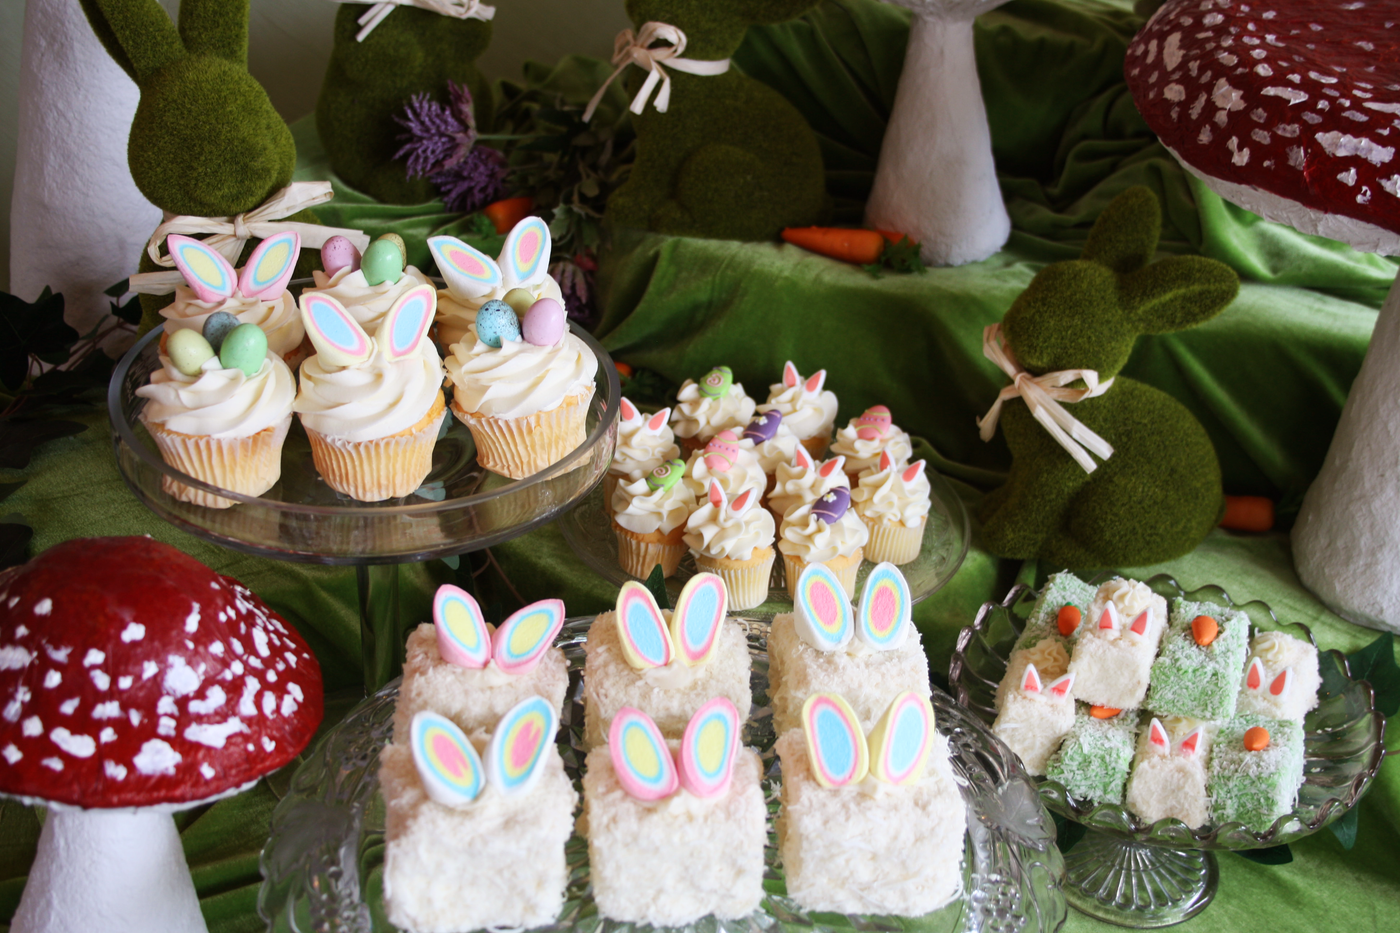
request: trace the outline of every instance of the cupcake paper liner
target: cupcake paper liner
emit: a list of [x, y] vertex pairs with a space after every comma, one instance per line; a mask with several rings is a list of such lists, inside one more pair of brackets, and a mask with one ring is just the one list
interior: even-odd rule
[[337, 491], [360, 501], [371, 502], [407, 496], [420, 487], [432, 467], [432, 454], [442, 420], [446, 415], [444, 397], [440, 391], [436, 402], [419, 422], [404, 431], [387, 437], [362, 441], [352, 441], [320, 434], [307, 427], [307, 432], [316, 469], [329, 486]]
[[[860, 547], [853, 554], [846, 556], [837, 556], [822, 563], [836, 574], [848, 598], [854, 599], [856, 578], [864, 556], [864, 548]], [[809, 562], [799, 556], [783, 553], [787, 589], [790, 596], [795, 599], [797, 581]]]
[[554, 409], [512, 419], [506, 419], [466, 412], [457, 407], [455, 399], [452, 408], [454, 415], [468, 427], [476, 444], [478, 461], [484, 468], [512, 479], [526, 478], [561, 460], [586, 441], [585, 419], [595, 387], [591, 385], [583, 392], [568, 396]]
[[618, 560], [624, 572], [643, 580], [647, 579], [655, 566], [659, 564], [662, 568], [664, 578], [674, 575], [687, 549], [683, 541], [684, 525], [678, 526], [670, 532], [637, 533], [624, 528], [615, 521], [611, 524], [618, 540]]
[[696, 564], [699, 570], [714, 573], [722, 578], [728, 593], [728, 606], [731, 611], [738, 611], [754, 608], [767, 600], [772, 568], [776, 554], [772, 547], [755, 548], [754, 555], [748, 561], [711, 557], [696, 553]]
[[913, 528], [906, 527], [902, 522], [888, 522], [882, 519], [872, 519], [861, 516], [869, 531], [869, 540], [866, 546], [866, 555], [873, 562], [888, 562], [898, 565], [908, 564], [920, 555], [924, 531], [927, 524], [927, 515], [922, 519], [919, 525]]
[[[247, 437], [229, 438], [183, 434], [150, 422], [144, 423], [167, 464], [195, 478], [228, 490], [256, 497], [270, 489], [280, 478], [282, 449], [291, 421], [290, 413], [283, 421]], [[162, 478], [162, 490], [178, 500], [210, 508], [226, 509], [238, 503], [233, 500], [190, 487], [167, 476]]]

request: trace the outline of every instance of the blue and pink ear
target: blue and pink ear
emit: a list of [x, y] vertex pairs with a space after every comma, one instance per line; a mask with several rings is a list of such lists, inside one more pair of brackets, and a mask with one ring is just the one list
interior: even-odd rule
[[427, 239], [427, 244], [450, 292], [456, 297], [465, 300], [481, 298], [502, 286], [503, 278], [496, 261], [455, 237], [447, 236], [438, 236]]
[[376, 333], [376, 342], [381, 353], [391, 360], [405, 359], [419, 352], [422, 341], [431, 325], [436, 308], [437, 292], [433, 285], [423, 284], [414, 287], [399, 297], [384, 317]]
[[469, 804], [479, 796], [485, 784], [485, 773], [479, 756], [462, 731], [455, 723], [440, 714], [424, 710], [415, 714], [410, 727], [410, 746], [415, 766], [429, 798], [442, 805], [456, 808]]
[[635, 671], [667, 666], [674, 656], [674, 646], [665, 620], [655, 599], [647, 587], [636, 581], [627, 581], [621, 588], [614, 608], [619, 637], [625, 660]]
[[859, 719], [844, 698], [837, 694], [817, 693], [808, 698], [804, 704], [801, 717], [813, 776], [822, 787], [833, 788], [858, 783], [867, 775], [869, 766], [869, 751]]
[[506, 290], [542, 282], [546, 276], [551, 252], [551, 241], [549, 227], [541, 218], [532, 216], [520, 221], [509, 233], [498, 262], [503, 279], [502, 286]]
[[611, 761], [618, 780], [624, 791], [635, 798], [647, 801], [664, 799], [674, 793], [679, 785], [675, 762], [661, 732], [649, 716], [637, 709], [624, 706], [615, 716], [610, 726], [608, 742]]
[[914, 783], [924, 776], [926, 763], [932, 748], [934, 732], [934, 711], [928, 698], [914, 691], [908, 691], [895, 698], [869, 736], [870, 773], [878, 780], [897, 785]]
[[526, 606], [508, 617], [495, 632], [492, 638], [492, 654], [498, 668], [507, 674], [522, 675], [533, 669], [551, 646], [563, 625], [565, 610], [564, 603], [558, 599], [546, 599]]
[[251, 254], [241, 273], [238, 290], [244, 297], [270, 301], [281, 296], [285, 291], [299, 256], [301, 241], [299, 233], [291, 230], [263, 239]]
[[433, 612], [439, 655], [448, 663], [468, 669], [482, 669], [490, 662], [492, 652], [491, 637], [478, 604], [472, 596], [454, 585], [445, 584], [438, 589], [434, 599]]
[[201, 302], [218, 303], [232, 296], [237, 288], [238, 282], [234, 269], [223, 256], [197, 239], [172, 233], [165, 242], [172, 259], [190, 287]]
[[855, 634], [867, 647], [877, 651], [896, 650], [903, 645], [911, 619], [912, 600], [906, 579], [896, 566], [883, 561], [873, 569], [865, 581], [860, 597]]
[[820, 651], [836, 651], [846, 646], [854, 635], [851, 607], [839, 578], [825, 564], [811, 563], [803, 571], [798, 580], [794, 602], [794, 620], [796, 632], [803, 641]]
[[677, 767], [680, 786], [696, 797], [714, 797], [723, 795], [729, 788], [740, 743], [741, 722], [736, 707], [726, 697], [716, 697], [704, 704], [692, 717], [686, 728], [677, 756]]
[[488, 743], [485, 764], [487, 778], [496, 789], [506, 796], [515, 796], [527, 793], [540, 778], [558, 726], [557, 714], [548, 701], [539, 696], [531, 696], [515, 706], [500, 719]]
[[330, 364], [343, 367], [355, 365], [369, 359], [374, 351], [373, 345], [361, 326], [338, 300], [322, 293], [312, 292], [303, 294], [300, 302], [302, 317], [306, 332], [321, 357]]
[[670, 622], [672, 642], [678, 658], [684, 666], [697, 666], [707, 662], [713, 654], [719, 633], [727, 612], [727, 590], [722, 579], [713, 573], [701, 573], [694, 576], [686, 583], [678, 597]]

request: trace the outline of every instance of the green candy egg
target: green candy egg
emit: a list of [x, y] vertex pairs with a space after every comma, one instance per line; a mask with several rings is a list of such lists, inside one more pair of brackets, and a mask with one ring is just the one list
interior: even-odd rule
[[242, 370], [248, 377], [252, 377], [260, 370], [267, 355], [267, 337], [256, 324], [245, 323], [232, 330], [224, 339], [219, 355], [221, 365], [225, 368], [236, 368]]
[[375, 239], [391, 242], [395, 244], [400, 253], [403, 262], [406, 267], [407, 261], [407, 254], [405, 240], [399, 235], [393, 232], [384, 234]]
[[214, 358], [215, 354], [210, 344], [199, 331], [191, 329], [180, 329], [169, 335], [166, 341], [166, 354], [179, 372], [189, 376], [197, 376], [201, 373], [203, 364], [210, 359]]
[[503, 297], [504, 302], [509, 305], [519, 318], [523, 318], [525, 314], [536, 301], [536, 297], [528, 290], [524, 288], [514, 288], [507, 292]]
[[396, 283], [403, 274], [404, 264], [404, 257], [395, 243], [385, 239], [380, 239], [373, 242], [367, 249], [361, 259], [361, 269], [368, 285], [373, 286], [386, 282]]

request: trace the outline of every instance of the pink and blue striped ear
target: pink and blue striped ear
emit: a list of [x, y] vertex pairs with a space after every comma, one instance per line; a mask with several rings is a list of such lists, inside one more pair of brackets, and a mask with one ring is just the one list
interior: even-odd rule
[[679, 783], [674, 759], [659, 729], [651, 718], [641, 711], [630, 707], [622, 707], [611, 722], [608, 741], [610, 756], [618, 782], [626, 793], [640, 800], [661, 800], [676, 792]]
[[532, 670], [552, 645], [564, 622], [565, 604], [557, 598], [550, 598], [527, 605], [510, 616], [501, 624], [492, 637], [492, 654], [498, 668], [507, 674], [522, 675]]
[[805, 701], [801, 716], [813, 776], [822, 787], [832, 788], [860, 782], [869, 771], [869, 750], [859, 719], [844, 698], [835, 693], [816, 693]]
[[727, 611], [727, 591], [722, 579], [713, 573], [700, 573], [688, 580], [678, 597], [670, 622], [671, 634], [677, 656], [684, 666], [697, 666], [707, 662], [714, 652], [717, 639]]
[[740, 732], [742, 722], [732, 701], [723, 696], [710, 699], [693, 715], [687, 726], [677, 754], [677, 768], [680, 786], [696, 797], [714, 797], [723, 795], [730, 787], [736, 756], [740, 747]]
[[450, 236], [438, 236], [427, 239], [427, 244], [452, 295], [464, 299], [482, 298], [502, 285], [501, 270], [495, 260], [457, 238]]
[[243, 269], [239, 280], [238, 291], [245, 297], [270, 301], [281, 296], [285, 290], [299, 256], [301, 241], [300, 235], [295, 231], [286, 231], [262, 240], [253, 251]]
[[924, 776], [926, 763], [932, 748], [934, 731], [934, 711], [928, 698], [914, 691], [907, 691], [895, 698], [868, 738], [869, 766], [871, 775], [884, 782], [897, 785], [912, 784]]
[[527, 794], [538, 781], [543, 772], [558, 726], [557, 712], [545, 698], [535, 695], [520, 702], [501, 718], [489, 740], [484, 765], [487, 779], [503, 795], [508, 797]]
[[172, 233], [165, 242], [173, 261], [199, 300], [212, 303], [217, 303], [232, 296], [237, 286], [237, 277], [233, 268], [223, 256], [197, 239]]
[[399, 360], [409, 357], [418, 352], [421, 342], [431, 325], [436, 308], [437, 291], [431, 284], [417, 285], [399, 297], [384, 317], [375, 335], [379, 351], [390, 360]]
[[673, 661], [674, 647], [664, 618], [655, 598], [647, 587], [636, 581], [627, 581], [621, 588], [616, 602], [615, 615], [619, 638], [624, 657], [629, 666], [636, 670], [664, 667]]
[[369, 359], [375, 350], [368, 336], [349, 312], [334, 298], [321, 293], [303, 293], [300, 302], [303, 322], [307, 333], [320, 356], [334, 366], [352, 366]]
[[906, 579], [894, 564], [883, 561], [873, 569], [867, 578], [861, 593], [855, 634], [866, 646], [876, 651], [896, 650], [902, 646], [911, 620], [911, 598]]
[[522, 220], [511, 230], [498, 261], [503, 278], [503, 286], [506, 290], [543, 281], [546, 276], [551, 253], [551, 240], [548, 226], [541, 218], [532, 216]]
[[439, 654], [445, 662], [464, 668], [483, 669], [491, 659], [491, 637], [478, 604], [470, 594], [452, 584], [443, 584], [437, 591], [434, 599], [433, 612]]

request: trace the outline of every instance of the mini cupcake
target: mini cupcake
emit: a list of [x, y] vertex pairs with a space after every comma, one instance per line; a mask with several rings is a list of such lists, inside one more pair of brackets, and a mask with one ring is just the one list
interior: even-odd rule
[[822, 457], [826, 453], [834, 426], [838, 403], [834, 393], [822, 390], [827, 373], [824, 369], [805, 379], [800, 375], [792, 361], [785, 363], [782, 383], [771, 385], [767, 402], [756, 407], [760, 413], [775, 410], [782, 414], [784, 422], [792, 433], [816, 457]]
[[717, 483], [731, 501], [747, 490], [752, 490], [759, 499], [766, 490], [767, 478], [754, 451], [743, 447], [734, 431], [725, 430], [711, 438], [704, 448], [692, 453], [686, 467], [686, 480], [698, 498], [705, 496], [711, 482]]
[[866, 555], [874, 562], [887, 562], [900, 565], [909, 563], [919, 555], [931, 502], [931, 486], [925, 471], [926, 461], [920, 460], [908, 466], [895, 462], [890, 451], [885, 451], [878, 466], [863, 472], [851, 494], [852, 507], [868, 528], [870, 537]]
[[766, 476], [765, 496], [773, 488], [778, 465], [791, 462], [800, 443], [783, 422], [782, 414], [774, 410], [763, 413], [757, 413], [744, 430], [739, 440], [739, 446], [754, 453]]
[[603, 481], [604, 499], [608, 512], [612, 515], [612, 501], [618, 484], [642, 478], [667, 461], [678, 458], [680, 453], [668, 423], [670, 409], [666, 408], [651, 415], [644, 415], [624, 396], [621, 400], [617, 440], [612, 461]]
[[384, 235], [372, 243], [362, 256], [345, 238], [331, 238], [322, 249], [323, 271], [313, 270], [314, 287], [304, 291], [302, 295], [317, 294], [333, 299], [341, 305], [367, 334], [375, 334], [388, 311], [406, 294], [419, 286], [432, 284], [429, 278], [414, 266], [407, 265], [400, 239], [393, 235]]
[[385, 315], [372, 340], [345, 307], [325, 293], [304, 293], [301, 298], [303, 320], [317, 353], [301, 364], [299, 393], [294, 405], [310, 440], [314, 463], [322, 478], [336, 491], [365, 502], [408, 496], [421, 485], [431, 468], [432, 453], [445, 412], [441, 359], [426, 336], [436, 301], [436, 288], [422, 284], [404, 293]]
[[658, 466], [641, 478], [620, 482], [612, 496], [613, 528], [618, 540], [619, 564], [626, 573], [645, 580], [657, 564], [661, 565], [665, 578], [673, 575], [686, 551], [683, 537], [687, 520], [697, 504], [695, 493], [684, 481], [685, 465], [678, 457]]
[[684, 541], [694, 555], [698, 569], [716, 574], [723, 579], [729, 595], [729, 609], [737, 611], [756, 607], [767, 599], [772, 566], [776, 556], [773, 546], [775, 529], [771, 515], [758, 505], [758, 494], [750, 490], [743, 491], [731, 504], [718, 483], [712, 483], [708, 490], [708, 500], [692, 513], [686, 525]]
[[700, 450], [713, 436], [726, 429], [741, 432], [753, 416], [755, 409], [755, 401], [747, 396], [741, 384], [734, 381], [732, 371], [728, 366], [717, 366], [698, 381], [686, 380], [679, 390], [677, 403], [671, 417], [675, 435], [687, 451]]
[[864, 523], [850, 508], [851, 493], [848, 487], [840, 486], [829, 490], [813, 503], [801, 506], [789, 512], [784, 520], [778, 548], [782, 552], [789, 594], [795, 598], [797, 581], [806, 565], [818, 563], [826, 565], [840, 580], [848, 598], [854, 598], [856, 577], [862, 560], [869, 533]]
[[845, 468], [853, 490], [861, 473], [879, 465], [881, 452], [889, 451], [895, 464], [906, 464], [912, 455], [912, 441], [908, 434], [893, 424], [889, 409], [881, 404], [868, 409], [861, 415], [852, 419], [847, 426], [838, 430], [831, 452], [846, 457]]
[[849, 482], [843, 469], [844, 459], [839, 456], [824, 462], [816, 462], [804, 446], [798, 445], [791, 464], [780, 464], [776, 471], [774, 485], [768, 497], [768, 507], [780, 528], [786, 513], [800, 506], [809, 504], [836, 487], [849, 487]]

